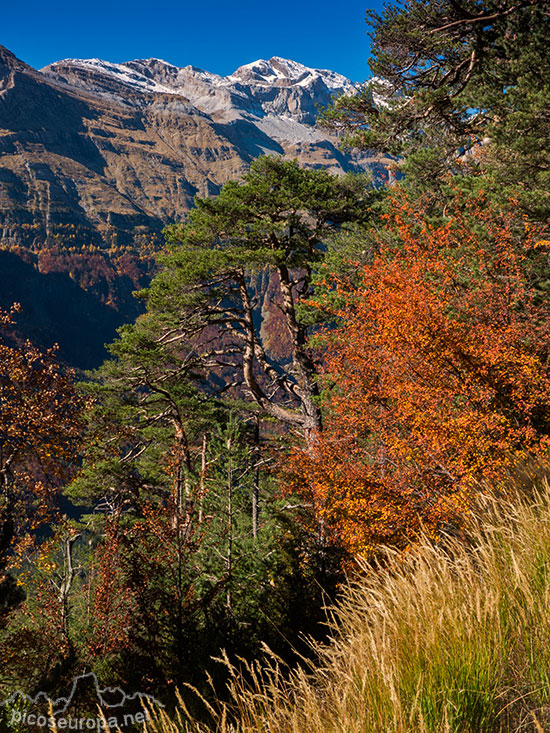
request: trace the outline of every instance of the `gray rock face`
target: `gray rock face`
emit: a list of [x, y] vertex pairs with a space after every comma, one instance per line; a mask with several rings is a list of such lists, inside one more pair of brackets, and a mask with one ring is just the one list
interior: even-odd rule
[[8, 51], [0, 47], [0, 232], [4, 241], [40, 248], [58, 234], [58, 226], [73, 226], [85, 232], [88, 240], [99, 246], [112, 231], [120, 241], [129, 242], [142, 230], [159, 231], [163, 224], [182, 216], [192, 204], [193, 196], [215, 194], [226, 180], [241, 176], [253, 158], [265, 152], [297, 157], [304, 165], [323, 166], [336, 172], [376, 165], [375, 159], [343, 155], [337, 148], [337, 140], [313, 126], [318, 105], [327, 105], [335, 94], [351, 91], [352, 83], [331, 71], [309, 69], [292, 61], [276, 58], [242, 66], [226, 78], [190, 66], [179, 68], [158, 59], [137, 60], [118, 65], [96, 59], [59, 61], [38, 72], [20, 61]]
[[317, 105], [328, 105], [333, 95], [352, 90], [352, 82], [331, 71], [311, 69], [279, 57], [242, 66], [226, 78], [190, 66], [179, 68], [158, 59], [136, 60], [117, 65], [96, 59], [59, 61], [37, 72], [0, 45], [0, 249], [13, 251], [42, 274], [64, 273], [103, 305], [117, 311], [113, 321], [135, 316], [135, 305], [128, 293], [143, 284], [152, 251], [160, 246], [162, 226], [183, 216], [192, 205], [194, 196], [214, 195], [227, 180], [241, 177], [253, 159], [261, 154], [279, 154], [298, 159], [305, 166], [323, 167], [337, 173], [349, 170], [381, 169], [383, 162], [370, 155], [342, 155], [336, 139], [314, 126]]
[[131, 93], [172, 94], [188, 99], [196, 110], [226, 121], [241, 117], [262, 118], [268, 115], [281, 116], [309, 126], [314, 126], [318, 105], [327, 106], [333, 97], [352, 90], [353, 84], [344, 77], [328, 70], [314, 70], [292, 61], [274, 57], [268, 61], [260, 60], [241, 67], [228, 77], [222, 77], [191, 66], [179, 68], [158, 59], [137, 60], [119, 64], [115, 64], [96, 59], [83, 60], [69, 59], [55, 63], [41, 70], [45, 75], [99, 93], [114, 95], [131, 104], [141, 102]]

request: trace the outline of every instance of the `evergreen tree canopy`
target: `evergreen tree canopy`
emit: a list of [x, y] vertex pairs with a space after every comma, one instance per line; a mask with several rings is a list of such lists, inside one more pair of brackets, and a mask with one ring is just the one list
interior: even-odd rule
[[508, 184], [512, 181], [525, 189], [522, 205], [535, 217], [544, 219], [549, 213], [548, 185], [550, 181], [550, 69], [548, 65], [548, 39], [550, 35], [550, 3], [545, 0], [412, 0], [388, 5], [381, 15], [369, 10], [367, 15], [373, 44], [373, 55], [370, 66], [375, 77], [358, 95], [341, 97], [324, 115], [325, 123], [346, 131], [346, 143], [409, 157], [405, 170], [429, 184], [436, 173], [459, 171], [466, 152], [482, 143], [487, 148], [481, 163], [494, 173], [500, 183]]
[[[257, 159], [242, 182], [228, 181], [216, 199], [197, 199], [195, 208], [183, 223], [167, 228], [171, 252], [161, 258], [162, 269], [146, 293], [149, 317], [155, 318], [161, 332], [158, 342], [180, 347], [185, 343], [205, 370], [224, 375], [220, 382], [223, 389], [232, 381], [235, 387], [241, 386], [266, 413], [287, 423], [308, 429], [320, 427], [320, 414], [316, 404], [315, 365], [306, 346], [307, 325], [300, 320], [297, 305], [310, 294], [312, 268], [322, 259], [328, 234], [347, 222], [363, 221], [371, 216], [372, 204], [378, 195], [363, 176], [334, 176], [326, 171], [301, 169], [297, 163], [274, 157]], [[282, 337], [289, 346], [285, 359], [273, 359], [262, 343], [258, 307], [260, 292], [253, 282], [252, 273], [261, 271], [276, 280], [275, 297], [282, 316]]]

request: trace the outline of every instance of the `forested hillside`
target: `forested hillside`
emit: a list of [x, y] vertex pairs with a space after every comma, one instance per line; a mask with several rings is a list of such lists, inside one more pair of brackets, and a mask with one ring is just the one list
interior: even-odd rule
[[[321, 113], [321, 123], [358, 154], [374, 148], [392, 167], [386, 187], [362, 171], [336, 172], [277, 155], [260, 156], [215, 196], [195, 196], [193, 209], [166, 229], [151, 282], [137, 295], [144, 312], [121, 329], [104, 364], [77, 382], [55, 356], [13, 339], [18, 307], [3, 312], [0, 420], [0, 472], [3, 488], [0, 521], [0, 690], [6, 723], [23, 724], [24, 715], [65, 694], [76, 677], [94, 674], [102, 694], [113, 687], [150, 696], [165, 706], [146, 730], [295, 731], [534, 731], [547, 730], [550, 694], [546, 665], [544, 608], [548, 598], [547, 464], [550, 441], [550, 255], [549, 211], [550, 70], [547, 61], [550, 15], [549, 0], [413, 0], [367, 15], [372, 41], [372, 81], [341, 96]], [[77, 700], [80, 715], [95, 716], [94, 693]], [[326, 626], [326, 604], [335, 608], [334, 625]]]

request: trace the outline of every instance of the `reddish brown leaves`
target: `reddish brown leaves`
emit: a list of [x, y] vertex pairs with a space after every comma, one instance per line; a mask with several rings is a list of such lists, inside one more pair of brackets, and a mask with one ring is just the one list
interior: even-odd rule
[[[67, 479], [76, 463], [82, 431], [80, 413], [84, 406], [83, 400], [77, 395], [69, 375], [65, 375], [56, 361], [54, 349], [43, 354], [28, 342], [18, 349], [3, 342], [0, 334], [0, 569], [5, 555], [13, 544], [51, 518], [56, 495], [63, 481]], [[0, 329], [8, 327], [12, 322], [13, 313], [19, 309], [14, 307], [11, 313], [0, 312]]]
[[332, 281], [342, 305], [333, 311], [341, 326], [325, 336], [328, 349], [325, 372], [328, 383], [335, 383], [326, 401], [327, 429], [307, 451], [295, 451], [292, 483], [314, 503], [325, 532], [356, 553], [372, 550], [379, 542], [406, 545], [422, 526], [434, 532], [460, 517], [475, 486], [484, 481], [499, 482], [514, 461], [529, 454], [541, 455], [548, 449], [550, 429], [550, 307], [544, 292], [544, 269], [548, 270], [546, 244], [540, 233], [509, 215], [493, 210], [486, 202], [456, 197], [454, 209], [443, 223], [430, 223], [422, 207], [397, 190], [391, 205], [385, 236], [380, 238], [374, 262], [363, 269], [358, 287], [340, 279]]

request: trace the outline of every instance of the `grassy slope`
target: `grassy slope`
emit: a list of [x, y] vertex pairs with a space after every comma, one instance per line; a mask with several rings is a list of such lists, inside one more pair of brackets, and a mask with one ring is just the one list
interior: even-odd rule
[[[245, 684], [235, 671], [231, 673], [237, 724], [226, 722], [223, 707], [214, 714], [216, 731], [270, 731], [274, 733], [388, 733], [502, 731], [550, 731], [550, 488], [547, 478], [537, 478], [537, 491], [516, 500], [486, 499], [471, 524], [466, 541], [450, 540], [437, 547], [426, 543], [404, 558], [391, 558], [392, 572], [370, 572], [361, 582], [351, 586], [334, 622], [334, 642], [316, 650], [319, 658], [311, 672], [301, 671], [288, 677], [273, 663], [270, 668], [255, 669], [255, 685]], [[187, 722], [183, 710], [176, 721], [161, 718], [147, 730], [161, 732], [208, 730], [197, 723]]]

